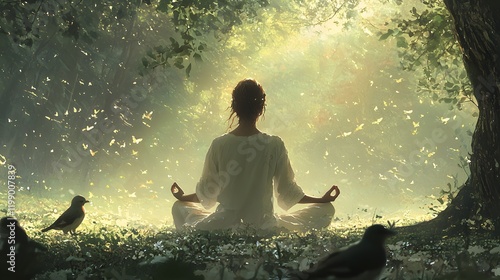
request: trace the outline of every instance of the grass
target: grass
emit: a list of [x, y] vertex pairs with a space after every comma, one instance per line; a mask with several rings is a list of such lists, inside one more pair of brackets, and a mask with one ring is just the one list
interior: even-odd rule
[[[283, 279], [287, 272], [298, 269], [305, 269], [336, 248], [340, 248], [356, 241], [362, 235], [362, 230], [325, 230], [302, 233], [289, 232], [272, 235], [257, 235], [250, 230], [211, 232], [187, 231], [179, 232], [166, 228], [155, 230], [144, 228], [97, 227], [91, 230], [86, 230], [75, 236], [58, 234], [34, 234], [33, 239], [46, 245], [49, 250], [41, 253], [38, 260], [43, 268], [35, 279]], [[389, 259], [383, 279], [500, 279], [500, 260], [500, 242], [487, 236], [474, 236], [469, 244], [462, 238], [423, 239], [416, 233], [411, 235], [399, 236], [389, 239], [387, 246]], [[175, 278], [171, 278], [175, 272], [183, 272]]]
[[[359, 240], [366, 226], [374, 221], [336, 220], [330, 229], [300, 233], [289, 232], [258, 234], [250, 229], [243, 229], [236, 231], [202, 232], [189, 230], [180, 232], [168, 227], [160, 227], [136, 221], [129, 223], [116, 221], [118, 217], [96, 207], [78, 230], [76, 236], [66, 235], [58, 231], [40, 232], [41, 228], [59, 214], [43, 209], [43, 205], [54, 205], [50, 203], [36, 204], [40, 199], [27, 197], [22, 200], [32, 199], [31, 208], [24, 207], [18, 216], [22, 225], [33, 240], [47, 247], [46, 251], [38, 253], [36, 260], [38, 272], [35, 279], [45, 280], [74, 279], [215, 279], [285, 279], [289, 271], [306, 269], [331, 252]], [[425, 235], [418, 232], [404, 231], [387, 241], [388, 262], [382, 279], [443, 279], [500, 279], [500, 240], [486, 234], [472, 234], [467, 237], [442, 237]], [[407, 220], [405, 224], [411, 224], [412, 220]]]

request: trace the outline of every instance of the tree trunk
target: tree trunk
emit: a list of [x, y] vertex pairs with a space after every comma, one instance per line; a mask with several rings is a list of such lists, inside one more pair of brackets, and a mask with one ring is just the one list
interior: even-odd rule
[[500, 6], [499, 0], [443, 0], [454, 19], [455, 32], [463, 52], [463, 61], [473, 87], [479, 110], [479, 115], [474, 133], [472, 137], [472, 150], [470, 166], [471, 175], [457, 196], [446, 210], [439, 214], [434, 221], [447, 228], [452, 228], [464, 223], [465, 219], [482, 221], [486, 218], [492, 220], [495, 224], [497, 233], [500, 228], [499, 218], [500, 214], [500, 63]]

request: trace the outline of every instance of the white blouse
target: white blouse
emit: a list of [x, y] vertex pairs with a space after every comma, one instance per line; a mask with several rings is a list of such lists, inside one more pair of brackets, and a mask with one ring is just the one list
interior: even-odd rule
[[214, 139], [207, 153], [201, 178], [196, 187], [196, 193], [202, 205], [207, 209], [212, 207], [219, 202], [216, 212], [208, 217], [209, 221], [204, 221], [211, 223], [213, 227], [222, 221], [221, 227], [233, 226], [240, 223], [251, 224], [259, 228], [267, 228], [276, 225], [277, 220], [273, 210], [273, 190], [279, 206], [286, 211], [304, 197], [304, 192], [295, 182], [294, 175], [285, 146], [280, 137], [261, 133], [250, 136], [236, 136], [232, 134], [226, 134]]

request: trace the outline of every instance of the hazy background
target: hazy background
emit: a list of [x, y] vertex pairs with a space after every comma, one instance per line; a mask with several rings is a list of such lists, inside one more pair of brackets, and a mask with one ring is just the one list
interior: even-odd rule
[[[260, 11], [263, 20], [238, 26], [227, 40], [206, 39], [209, 46], [202, 61], [194, 64], [189, 77], [183, 71], [172, 68], [158, 69], [146, 76], [128, 93], [122, 93], [119, 97], [142, 92], [146, 93], [131, 111], [136, 117], [141, 116], [142, 124], [127, 126], [125, 138], [113, 140], [114, 132], [104, 133], [106, 141], [92, 145], [84, 133], [97, 129], [90, 120], [100, 111], [78, 112], [78, 105], [64, 105], [62, 110], [54, 110], [51, 115], [12, 116], [13, 123], [20, 129], [32, 118], [43, 118], [48, 122], [67, 113], [81, 120], [80, 129], [66, 132], [77, 140], [48, 144], [39, 138], [51, 132], [29, 130], [21, 142], [2, 143], [4, 149], [9, 145], [32, 152], [32, 157], [15, 163], [21, 177], [18, 209], [31, 207], [22, 201], [36, 201], [40, 211], [55, 208], [63, 210], [74, 194], [81, 194], [93, 202], [87, 208], [89, 220], [128, 225], [151, 223], [172, 225], [170, 209], [174, 201], [169, 189], [174, 180], [187, 192], [193, 192], [200, 174], [206, 152], [212, 140], [227, 131], [231, 90], [238, 81], [251, 76], [262, 84], [267, 94], [266, 116], [257, 123], [262, 131], [280, 136], [286, 144], [298, 184], [310, 195], [320, 196], [334, 183], [343, 191], [335, 204], [338, 217], [344, 222], [350, 219], [372, 220], [401, 219], [418, 220], [432, 216], [431, 204], [440, 205], [441, 190], [458, 187], [467, 177], [467, 170], [458, 165], [470, 150], [470, 133], [475, 123], [473, 105], [458, 112], [447, 104], [434, 102], [430, 96], [419, 92], [417, 82], [421, 73], [401, 71], [394, 41], [379, 41], [380, 33], [384, 31], [384, 23], [394, 16], [407, 13], [413, 4], [397, 5], [375, 5], [374, 1], [363, 1], [357, 13], [348, 20], [333, 19], [314, 25], [303, 24], [308, 14], [291, 16], [273, 5]], [[40, 174], [30, 168], [29, 162], [35, 160], [40, 151], [68, 149], [68, 147], [88, 153], [64, 171], [64, 176], [55, 171]], [[164, 39], [160, 31], [154, 31], [136, 51], [140, 54], [149, 45]], [[58, 206], [42, 198], [57, 199]], [[137, 72], [137, 67], [130, 67], [129, 72]], [[138, 54], [136, 64], [141, 64]]]

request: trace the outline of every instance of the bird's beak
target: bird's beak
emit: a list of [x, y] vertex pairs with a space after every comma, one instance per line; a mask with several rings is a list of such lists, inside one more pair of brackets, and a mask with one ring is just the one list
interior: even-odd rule
[[90, 203], [90, 201], [86, 200], [85, 203]]

